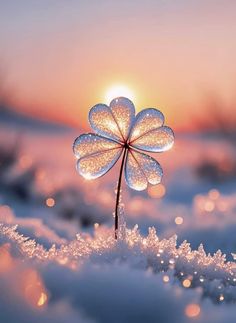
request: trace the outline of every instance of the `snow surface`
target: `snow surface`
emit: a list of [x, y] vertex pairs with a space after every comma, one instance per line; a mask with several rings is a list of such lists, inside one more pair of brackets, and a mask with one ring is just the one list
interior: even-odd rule
[[[174, 149], [164, 154], [155, 155], [164, 170], [163, 184], [166, 193], [161, 198], [153, 198], [149, 191], [139, 193], [129, 190], [123, 185], [122, 199], [125, 205], [125, 218], [127, 229], [123, 224], [118, 243], [113, 238], [114, 191], [117, 179], [118, 164], [107, 175], [96, 181], [86, 181], [77, 175], [71, 147], [73, 140], [81, 131], [56, 132], [32, 131], [30, 127], [22, 132], [22, 126], [18, 130], [1, 123], [0, 134], [2, 141], [14, 150], [15, 138], [19, 152], [14, 163], [0, 174], [0, 322], [8, 323], [57, 322], [137, 323], [141, 322], [154, 323], [174, 322], [230, 323], [235, 321], [236, 281], [236, 265], [234, 260], [236, 249], [236, 228], [235, 153], [235, 146], [221, 138], [211, 138], [204, 136], [177, 135]], [[210, 178], [199, 174], [199, 165], [206, 166], [209, 159], [213, 164], [217, 161], [219, 169], [226, 164], [227, 181], [218, 176]], [[56, 204], [49, 209], [45, 202], [48, 197], [52, 197]], [[17, 195], [19, 188], [23, 190], [23, 199]], [[182, 222], [176, 223], [178, 216]]]
[[[149, 228], [149, 234], [145, 237], [140, 234], [136, 225], [132, 230], [122, 227], [119, 233], [120, 237], [118, 241], [114, 240], [112, 230], [104, 226], [96, 226], [93, 236], [86, 234], [78, 234], [74, 240], [66, 241], [57, 247], [53, 245], [48, 249], [18, 233], [16, 227], [3, 223], [0, 227], [0, 254], [3, 260], [0, 270], [0, 283], [1, 289], [0, 316], [2, 322], [13, 322], [16, 318], [18, 322], [69, 322], [189, 322], [193, 319], [202, 322], [232, 322], [235, 312], [236, 288], [236, 262], [226, 262], [224, 255], [219, 251], [212, 256], [206, 254], [201, 244], [198, 249], [192, 251], [189, 244], [185, 241], [177, 247], [175, 235], [168, 239], [159, 239], [154, 228]], [[187, 309], [190, 304], [199, 305], [200, 312], [195, 318], [189, 317]], [[42, 307], [37, 305], [42, 293], [48, 296]], [[52, 237], [52, 231], [43, 229], [43, 235]], [[30, 286], [33, 290], [30, 299], [26, 292]], [[32, 276], [32, 272], [38, 277], [27, 281], [26, 277]], [[190, 286], [184, 287], [186, 280], [190, 281]]]

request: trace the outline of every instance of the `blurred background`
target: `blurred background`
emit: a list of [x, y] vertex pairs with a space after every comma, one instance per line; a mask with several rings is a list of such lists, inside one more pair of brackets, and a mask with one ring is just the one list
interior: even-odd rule
[[[231, 252], [236, 252], [236, 97], [235, 92], [236, 70], [235, 60], [236, 54], [236, 2], [232, 0], [212, 0], [196, 1], [192, 0], [98, 1], [53, 0], [49, 1], [0, 1], [0, 221], [20, 224], [19, 230], [47, 246], [54, 242], [59, 245], [64, 238], [71, 238], [80, 230], [92, 232], [95, 223], [112, 226], [117, 178], [119, 163], [103, 178], [93, 181], [86, 181], [76, 173], [72, 145], [74, 139], [84, 131], [90, 131], [87, 120], [88, 110], [98, 102], [108, 103], [115, 96], [126, 96], [134, 102], [137, 111], [150, 107], [156, 107], [166, 115], [166, 124], [175, 130], [176, 140], [174, 148], [164, 154], [155, 154], [164, 169], [163, 183], [157, 186], [151, 186], [143, 193], [132, 191], [123, 185], [123, 201], [125, 205], [125, 219], [129, 227], [137, 223], [141, 231], [146, 234], [148, 226], [155, 226], [159, 235], [166, 238], [177, 232], [179, 242], [187, 238], [195, 248], [202, 242], [207, 252], [212, 252], [219, 248], [231, 259]], [[43, 239], [41, 232], [47, 227], [57, 232], [57, 236]]]

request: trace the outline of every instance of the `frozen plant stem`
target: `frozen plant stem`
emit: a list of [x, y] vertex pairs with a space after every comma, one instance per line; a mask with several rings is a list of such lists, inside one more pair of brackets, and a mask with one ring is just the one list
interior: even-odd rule
[[119, 178], [117, 188], [116, 204], [115, 211], [115, 237], [116, 241], [118, 237], [118, 223], [119, 211], [120, 195], [121, 187], [122, 177], [124, 165], [125, 160], [127, 152], [127, 147], [125, 147], [122, 159], [120, 170]]

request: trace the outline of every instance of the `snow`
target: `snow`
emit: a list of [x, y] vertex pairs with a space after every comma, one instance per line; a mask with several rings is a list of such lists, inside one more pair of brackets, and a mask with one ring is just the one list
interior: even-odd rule
[[[188, 322], [191, 318], [186, 315], [186, 309], [190, 303], [199, 306], [200, 312], [197, 316], [199, 322], [216, 322], [222, 314], [222, 306], [227, 308], [227, 316], [233, 315], [233, 309], [236, 298], [236, 262], [227, 262], [224, 255], [218, 250], [213, 256], [206, 254], [202, 245], [196, 250], [191, 250], [190, 244], [184, 240], [178, 248], [175, 235], [168, 239], [159, 239], [154, 228], [150, 228], [147, 236], [141, 235], [136, 225], [132, 230], [123, 228], [124, 237], [115, 242], [113, 235], [113, 231], [105, 226], [96, 226], [94, 235], [84, 234], [77, 235], [75, 239], [62, 244], [57, 248], [54, 244], [48, 249], [18, 233], [16, 227], [6, 224], [0, 226], [1, 256], [3, 260], [0, 270], [0, 282], [6, 293], [0, 295], [2, 309], [0, 318], [9, 323], [14, 317], [18, 317], [18, 322], [42, 321], [63, 322], [63, 318], [67, 320], [83, 322], [175, 322], [176, 316], [180, 322]], [[34, 304], [25, 291], [35, 282], [25, 280], [24, 276], [33, 270], [38, 276], [33, 295], [39, 291]], [[47, 302], [38, 308], [38, 303], [42, 293], [46, 295]], [[17, 303], [16, 312], [8, 310]], [[187, 279], [190, 285], [185, 288]]]
[[[219, 181], [219, 174], [214, 178], [205, 178], [201, 172], [209, 160], [221, 164], [223, 159], [235, 155], [235, 148], [222, 140], [200, 136], [177, 136], [174, 149], [164, 155], [155, 156], [164, 168], [163, 186], [165, 194], [157, 199], [148, 191], [137, 193], [127, 189], [123, 184], [122, 199], [124, 206], [123, 213], [127, 226], [123, 223], [118, 242], [113, 239], [113, 217], [117, 167], [98, 181], [85, 181], [76, 174], [71, 146], [73, 139], [80, 133], [75, 131], [44, 133], [30, 131], [22, 135], [22, 144], [11, 166], [4, 170], [0, 176], [0, 291], [0, 322], [30, 323], [35, 322], [125, 323], [140, 322], [171, 322], [230, 323], [235, 321], [236, 281], [236, 264], [234, 260], [236, 249], [236, 216], [235, 173], [233, 167], [227, 180]], [[52, 198], [55, 203], [52, 208], [46, 205], [47, 198]], [[6, 134], [6, 129], [1, 128], [0, 133]]]

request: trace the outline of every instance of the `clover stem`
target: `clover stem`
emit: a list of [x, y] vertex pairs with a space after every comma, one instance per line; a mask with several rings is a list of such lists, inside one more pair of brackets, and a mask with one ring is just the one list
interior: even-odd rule
[[125, 148], [124, 151], [121, 164], [119, 178], [117, 188], [116, 204], [115, 211], [115, 238], [117, 241], [118, 237], [118, 223], [119, 211], [120, 195], [121, 187], [122, 177], [124, 165], [125, 160], [127, 152], [127, 148]]

